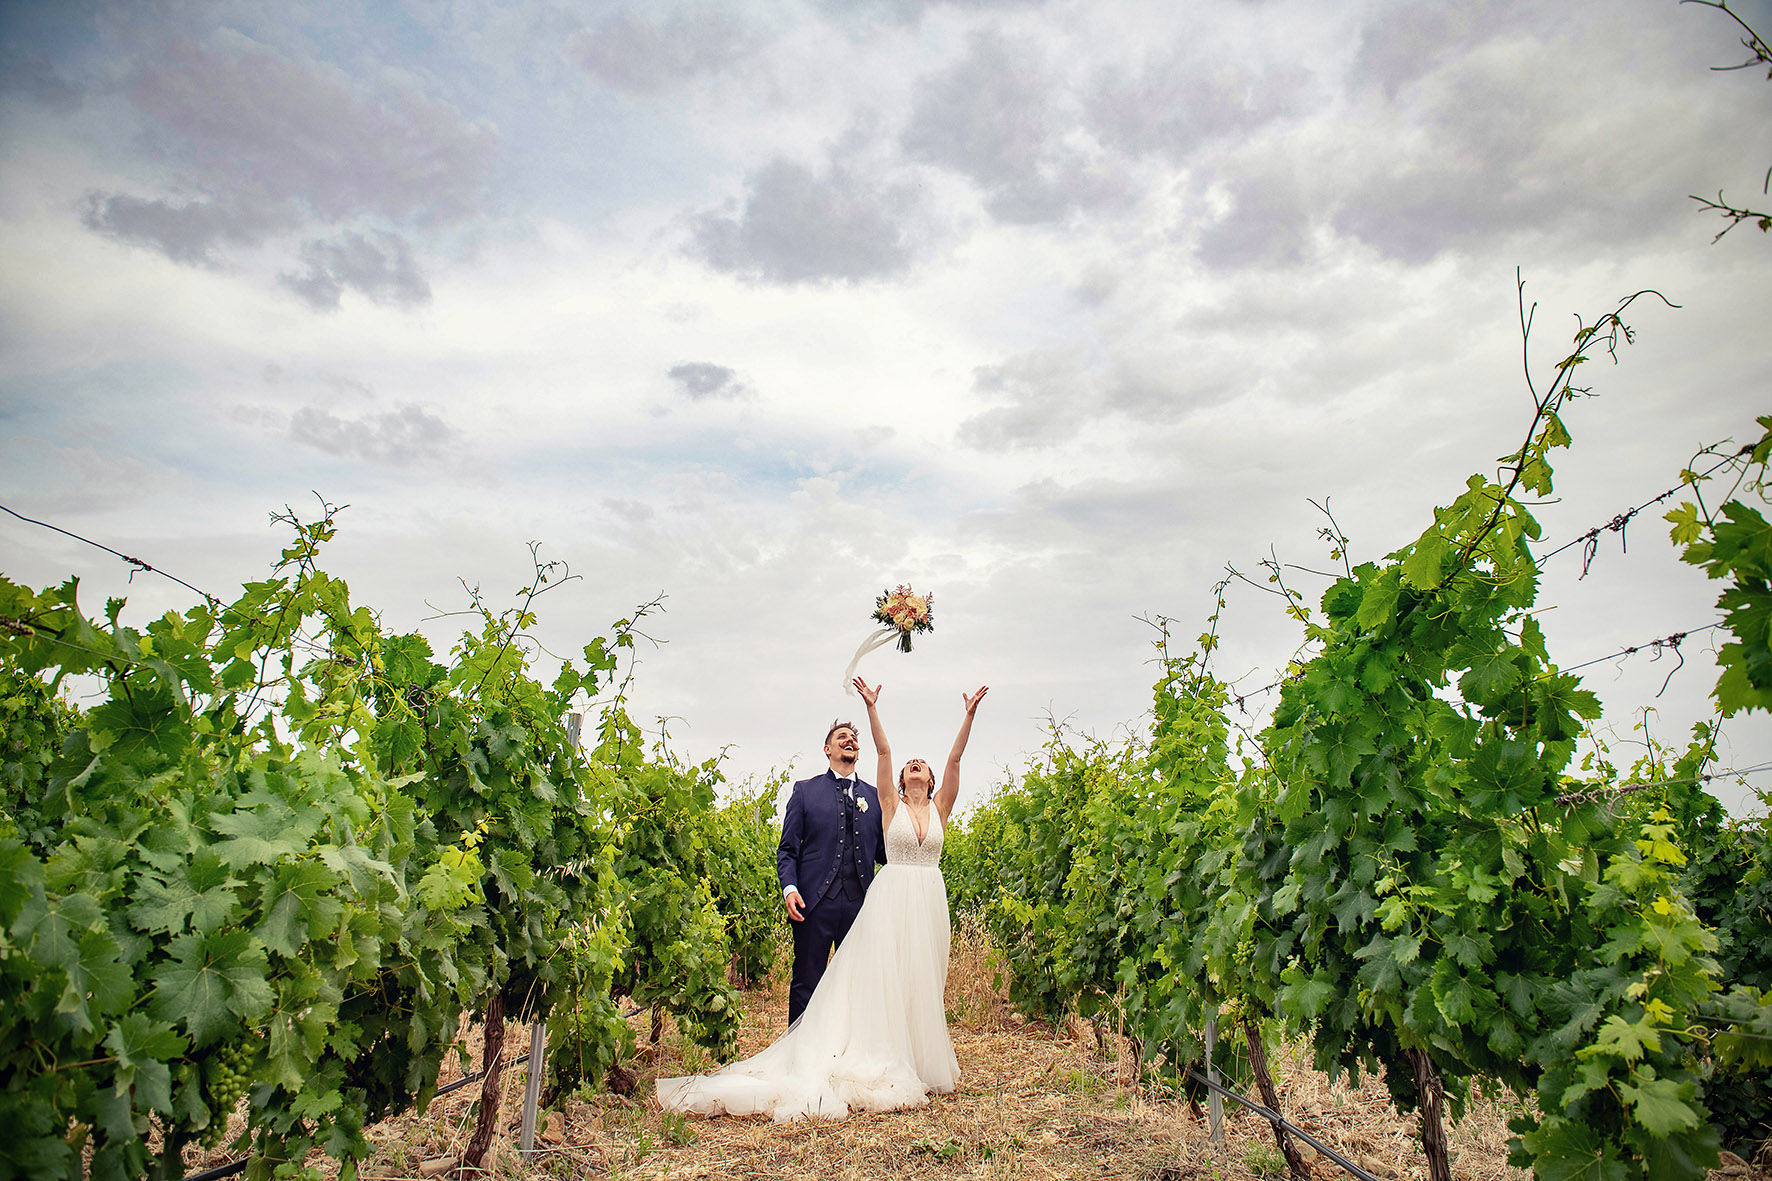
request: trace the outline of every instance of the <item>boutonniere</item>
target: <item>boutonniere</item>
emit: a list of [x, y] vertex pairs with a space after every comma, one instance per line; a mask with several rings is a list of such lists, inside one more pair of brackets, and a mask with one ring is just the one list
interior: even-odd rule
[[866, 797], [859, 797], [857, 800], [857, 807], [859, 811], [864, 814], [869, 810], [869, 805]]

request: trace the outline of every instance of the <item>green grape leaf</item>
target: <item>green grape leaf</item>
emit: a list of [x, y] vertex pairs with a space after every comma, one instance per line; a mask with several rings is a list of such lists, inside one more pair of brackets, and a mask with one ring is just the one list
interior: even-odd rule
[[1537, 1131], [1522, 1137], [1536, 1181], [1630, 1181], [1631, 1171], [1625, 1162], [1618, 1159], [1612, 1146], [1606, 1142], [1598, 1131], [1573, 1120], [1559, 1118], [1546, 1120]]
[[267, 980], [268, 962], [264, 947], [243, 930], [231, 929], [207, 934], [191, 933], [174, 938], [169, 949], [174, 957], [151, 974], [156, 988], [152, 1003], [154, 1015], [184, 1027], [200, 1049], [245, 1021], [251, 1022], [267, 1013], [274, 998]]
[[1443, 566], [1449, 551], [1448, 539], [1432, 528], [1416, 542], [1401, 564], [1401, 578], [1412, 590], [1427, 591], [1438, 587], [1444, 578]]
[[1677, 1083], [1671, 1079], [1652, 1078], [1634, 1083], [1621, 1083], [1619, 1089], [1631, 1109], [1633, 1118], [1656, 1137], [1666, 1137], [1678, 1132], [1694, 1130], [1700, 1122], [1699, 1113], [1687, 1102], [1694, 1088], [1690, 1083]]
[[1336, 991], [1333, 985], [1325, 980], [1307, 977], [1295, 969], [1288, 972], [1292, 977], [1291, 982], [1281, 989], [1281, 1000], [1287, 1012], [1295, 1014], [1305, 1022], [1315, 1021], [1334, 997]]
[[253, 793], [242, 797], [240, 802], [249, 806], [232, 813], [214, 816], [210, 822], [215, 831], [228, 838], [213, 846], [214, 851], [232, 869], [241, 869], [256, 865], [271, 864], [304, 851], [317, 823], [312, 817], [298, 818], [294, 810], [277, 797], [262, 793]]
[[133, 926], [144, 932], [180, 934], [185, 930], [187, 921], [198, 931], [214, 931], [236, 911], [238, 900], [229, 871], [214, 850], [205, 847], [187, 864], [168, 874], [149, 872], [138, 878], [128, 913]]
[[1628, 1022], [1618, 1015], [1614, 1014], [1607, 1017], [1593, 1043], [1577, 1052], [1577, 1057], [1583, 1059], [1599, 1056], [1613, 1057], [1626, 1062], [1634, 1062], [1641, 1058], [1646, 1050], [1658, 1051], [1662, 1045], [1658, 1031], [1646, 1021]]
[[43, 882], [42, 864], [19, 842], [12, 839], [0, 840], [0, 933], [10, 928], [17, 919], [35, 889], [41, 889]]
[[1461, 966], [1474, 969], [1479, 968], [1493, 958], [1493, 942], [1488, 932], [1479, 928], [1473, 931], [1458, 929], [1450, 933], [1444, 940], [1445, 949]]
[[1688, 547], [1702, 536], [1703, 524], [1699, 517], [1697, 505], [1687, 502], [1680, 505], [1664, 514], [1664, 519], [1671, 522], [1670, 537], [1677, 546]]
[[1576, 1071], [1574, 1079], [1563, 1090], [1558, 1100], [1565, 1110], [1581, 1098], [1591, 1092], [1607, 1090], [1609, 1083], [1609, 1072], [1607, 1064], [1599, 1061], [1589, 1061], [1581, 1064]]
[[1493, 704], [1522, 682], [1524, 676], [1512, 651], [1504, 650], [1479, 654], [1473, 658], [1468, 669], [1459, 680], [1460, 693], [1468, 700], [1481, 705]]
[[1473, 1021], [1476, 1016], [1474, 1005], [1476, 990], [1466, 978], [1458, 977], [1442, 990], [1438, 979], [1434, 984], [1435, 1004], [1442, 1016], [1453, 1025], [1464, 1025]]
[[136, 1012], [125, 1015], [120, 1022], [113, 1024], [104, 1041], [117, 1060], [115, 1091], [120, 1095], [133, 1086], [142, 1104], [168, 1114], [172, 1112], [170, 1073], [166, 1060], [182, 1057], [188, 1043], [167, 1024], [153, 1020], [144, 1014]]
[[293, 957], [309, 939], [320, 938], [336, 929], [344, 906], [335, 893], [340, 883], [339, 876], [321, 864], [311, 861], [280, 865], [267, 885], [260, 903], [265, 917], [256, 933], [270, 950]]
[[[79, 1031], [93, 1031], [96, 1016], [122, 1009], [134, 998], [133, 978], [97, 900], [82, 892], [59, 898], [33, 897], [24, 907], [12, 934], [24, 945], [31, 960], [45, 968], [59, 970], [62, 980], [55, 1012], [65, 1014]], [[55, 977], [51, 974], [46, 981], [53, 988]]]
[[1398, 567], [1386, 567], [1369, 578], [1363, 580], [1363, 594], [1354, 618], [1357, 625], [1363, 629], [1375, 629], [1394, 620], [1400, 588]]
[[1646, 1143], [1640, 1143], [1646, 1176], [1654, 1181], [1704, 1181], [1710, 1170], [1720, 1164], [1721, 1135], [1715, 1124], [1701, 1120], [1696, 1127], [1680, 1134], [1649, 1138]]
[[1757, 688], [1750, 680], [1746, 661], [1742, 656], [1740, 645], [1726, 644], [1718, 652], [1718, 662], [1723, 668], [1711, 695], [1716, 702], [1719, 714], [1726, 718], [1754, 709], [1772, 711], [1772, 689]]

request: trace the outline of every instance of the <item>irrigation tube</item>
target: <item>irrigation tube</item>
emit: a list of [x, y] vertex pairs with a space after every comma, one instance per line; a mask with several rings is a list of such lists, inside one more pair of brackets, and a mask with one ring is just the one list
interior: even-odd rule
[[1184, 1072], [1191, 1078], [1212, 1090], [1236, 1101], [1302, 1140], [1350, 1174], [1364, 1181], [1381, 1181], [1381, 1179], [1354, 1163], [1307, 1132], [1288, 1121], [1278, 1113], [1235, 1092], [1203, 1077], [1189, 1066]]

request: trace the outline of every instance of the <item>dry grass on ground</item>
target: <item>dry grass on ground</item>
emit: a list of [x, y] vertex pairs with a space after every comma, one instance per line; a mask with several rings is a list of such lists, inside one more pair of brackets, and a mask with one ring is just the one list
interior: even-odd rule
[[[1214, 1146], [1204, 1119], [1184, 1103], [1153, 1096], [1133, 1085], [1130, 1055], [1110, 1037], [1104, 1048], [1086, 1021], [1058, 1027], [1020, 1021], [994, 984], [988, 944], [979, 931], [956, 931], [947, 1001], [963, 1077], [959, 1091], [910, 1112], [858, 1115], [842, 1121], [778, 1125], [762, 1119], [682, 1119], [662, 1113], [651, 1096], [652, 1078], [710, 1069], [706, 1053], [679, 1040], [667, 1021], [660, 1044], [638, 1064], [640, 1083], [631, 1099], [605, 1093], [570, 1101], [548, 1120], [533, 1157], [517, 1154], [523, 1069], [506, 1073], [502, 1131], [494, 1153], [495, 1175], [511, 1178], [832, 1178], [1100, 1178], [1145, 1181], [1239, 1181], [1287, 1176], [1267, 1123], [1227, 1104], [1225, 1143]], [[1382, 1083], [1333, 1084], [1286, 1052], [1273, 1063], [1288, 1116], [1380, 1177], [1411, 1181], [1426, 1176], [1413, 1121], [1391, 1111]], [[375, 1152], [361, 1169], [364, 1179], [421, 1178], [460, 1153], [471, 1131], [477, 1085], [442, 1098], [422, 1117], [402, 1116], [369, 1130]], [[1506, 1166], [1508, 1104], [1483, 1099], [1450, 1131], [1454, 1176], [1469, 1181], [1527, 1181], [1529, 1174]], [[768, 1045], [786, 1026], [786, 975], [780, 973], [763, 988], [747, 994], [740, 1048], [747, 1055]], [[1315, 1158], [1312, 1169], [1320, 1179], [1347, 1176], [1327, 1159]], [[1772, 1170], [1744, 1171], [1722, 1176], [1772, 1181]], [[520, 1031], [513, 1025], [506, 1053], [517, 1051]], [[634, 1020], [643, 1045], [647, 1031], [643, 1014]]]

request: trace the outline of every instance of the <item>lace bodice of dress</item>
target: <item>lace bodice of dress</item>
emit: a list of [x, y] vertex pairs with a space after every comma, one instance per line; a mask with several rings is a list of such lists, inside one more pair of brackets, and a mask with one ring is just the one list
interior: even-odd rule
[[929, 814], [929, 828], [924, 841], [919, 845], [916, 835], [916, 828], [907, 805], [901, 803], [897, 809], [886, 841], [889, 864], [895, 866], [937, 868], [939, 863], [943, 840], [944, 828], [937, 810], [932, 803]]

